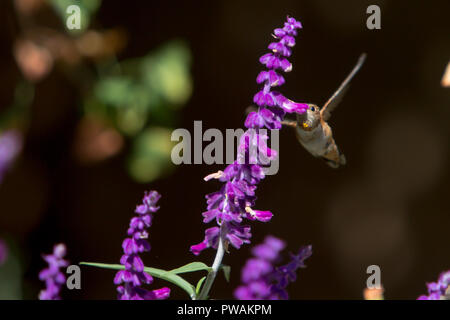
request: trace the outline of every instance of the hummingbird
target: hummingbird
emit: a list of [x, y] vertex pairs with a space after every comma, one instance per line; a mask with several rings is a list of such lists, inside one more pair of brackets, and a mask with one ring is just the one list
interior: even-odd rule
[[304, 114], [297, 114], [297, 120], [291, 120], [287, 119], [281, 122], [284, 125], [290, 126], [295, 128], [296, 138], [305, 149], [315, 157], [324, 159], [329, 166], [333, 168], [337, 168], [342, 165], [346, 165], [346, 158], [339, 149], [333, 137], [333, 133], [327, 121], [331, 118], [331, 113], [338, 105], [347, 89], [351, 80], [359, 70], [365, 61], [366, 55], [364, 52], [359, 58], [357, 64], [335, 92], [321, 108], [314, 104], [307, 104], [308, 108]]

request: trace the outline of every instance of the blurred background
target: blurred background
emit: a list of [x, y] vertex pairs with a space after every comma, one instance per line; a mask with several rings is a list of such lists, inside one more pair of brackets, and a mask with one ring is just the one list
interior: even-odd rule
[[[257, 59], [267, 51], [273, 29], [281, 26], [289, 14], [304, 24], [291, 58], [293, 69], [280, 91], [292, 100], [322, 105], [348, 74], [363, 51], [368, 59], [330, 120], [336, 142], [347, 158], [347, 166], [335, 171], [310, 155], [298, 144], [292, 131], [284, 128], [280, 136], [280, 171], [259, 184], [257, 207], [275, 213], [271, 223], [252, 223], [253, 245], [270, 233], [287, 241], [290, 252], [305, 244], [313, 244], [313, 254], [288, 290], [292, 299], [361, 299], [369, 265], [379, 265], [386, 299], [413, 299], [426, 292], [425, 282], [435, 281], [441, 271], [450, 269], [448, 234], [450, 226], [449, 189], [450, 89], [441, 82], [450, 57], [449, 22], [450, 2], [443, 0], [427, 4], [422, 1], [266, 1], [188, 1], [176, 3], [159, 1], [41, 0], [8, 0], [0, 3], [0, 151], [0, 245], [8, 248], [6, 260], [0, 256], [0, 299], [35, 299], [43, 285], [36, 275], [45, 265], [40, 254], [50, 253], [55, 242], [67, 243], [69, 259], [73, 264], [84, 260], [118, 264], [128, 223], [145, 190], [157, 189], [163, 196], [150, 233], [151, 252], [143, 257], [147, 266], [171, 269], [197, 259], [211, 265], [214, 252], [208, 249], [197, 258], [189, 252], [189, 246], [202, 240], [205, 227], [201, 215], [206, 206], [204, 196], [220, 188], [218, 181], [203, 182], [204, 175], [225, 168], [221, 165], [173, 165], [170, 160], [172, 129], [185, 128], [193, 133], [193, 120], [203, 120], [203, 128], [242, 128], [246, 109], [258, 89], [255, 78], [262, 68]], [[82, 290], [64, 291], [64, 299], [115, 299], [114, 271], [82, 267]], [[251, 245], [227, 254], [224, 263], [232, 266], [230, 285], [220, 275], [211, 291], [215, 299], [232, 298], [232, 291], [240, 283], [240, 270], [249, 256]], [[82, 12], [82, 30], [68, 30], [65, 26], [67, 5], [78, 4]], [[381, 30], [366, 29], [366, 8], [373, 3], [381, 7]], [[172, 298], [188, 298], [182, 290], [173, 287]], [[199, 273], [187, 279], [200, 279]]]

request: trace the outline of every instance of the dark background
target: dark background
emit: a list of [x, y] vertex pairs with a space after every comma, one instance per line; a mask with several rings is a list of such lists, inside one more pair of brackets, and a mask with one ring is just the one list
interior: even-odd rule
[[[440, 272], [450, 268], [448, 248], [450, 178], [448, 169], [449, 89], [441, 86], [440, 81], [449, 60], [450, 44], [448, 40], [450, 3], [446, 1], [185, 1], [104, 1], [95, 18], [97, 24], [107, 28], [121, 25], [128, 33], [128, 44], [118, 59], [140, 56], [169, 39], [180, 38], [187, 40], [192, 53], [193, 95], [180, 115], [179, 127], [193, 130], [193, 120], [203, 120], [203, 128], [242, 128], [247, 108], [258, 89], [254, 79], [262, 68], [257, 59], [266, 52], [272, 30], [281, 26], [288, 14], [303, 23], [291, 60], [293, 67], [280, 91], [294, 101], [323, 104], [349, 72], [362, 52], [367, 52], [368, 59], [330, 121], [336, 142], [347, 157], [347, 166], [335, 171], [311, 156], [298, 144], [292, 131], [284, 128], [280, 136], [280, 170], [276, 176], [267, 177], [259, 186], [257, 208], [271, 211], [275, 214], [271, 223], [252, 223], [253, 243], [259, 243], [268, 233], [285, 239], [291, 252], [306, 244], [312, 244], [314, 253], [289, 289], [291, 299], [360, 299], [365, 286], [367, 265], [380, 265], [386, 299], [413, 299], [426, 292], [425, 282], [436, 280]], [[163, 196], [150, 233], [151, 252], [144, 257], [145, 265], [170, 269], [195, 260], [212, 264], [213, 250], [207, 250], [196, 259], [189, 251], [190, 245], [201, 242], [205, 226], [200, 215], [205, 209], [204, 195], [219, 189], [219, 182], [203, 182], [202, 177], [224, 166], [180, 165], [172, 175], [147, 185], [133, 182], [123, 169], [124, 153], [95, 166], [82, 166], [72, 159], [70, 148], [79, 114], [77, 93], [62, 73], [56, 69], [37, 85], [30, 126], [22, 155], [0, 188], [0, 232], [17, 241], [23, 253], [25, 280], [24, 298], [34, 299], [42, 285], [37, 279], [38, 271], [45, 266], [39, 254], [50, 251], [56, 241], [66, 242], [70, 262], [89, 261], [118, 263], [128, 222], [145, 189], [157, 189]], [[12, 98], [12, 83], [21, 76], [11, 53], [13, 35], [8, 22], [15, 19], [10, 4], [3, 4], [1, 11], [1, 104], [8, 104]], [[82, 290], [64, 293], [66, 299], [115, 299], [114, 271], [82, 267]], [[233, 289], [239, 284], [240, 269], [250, 254], [248, 245], [227, 254], [223, 263], [232, 266], [231, 284], [219, 276], [212, 290], [213, 299], [231, 298]], [[367, 30], [366, 9], [371, 3], [381, 6], [381, 30]], [[181, 290], [173, 289], [171, 298], [187, 298]]]

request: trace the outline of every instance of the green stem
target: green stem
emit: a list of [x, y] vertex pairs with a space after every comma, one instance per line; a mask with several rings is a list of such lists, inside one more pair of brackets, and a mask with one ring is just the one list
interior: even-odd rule
[[222, 263], [223, 257], [225, 252], [224, 247], [222, 235], [222, 228], [221, 230], [219, 240], [218, 248], [216, 254], [212, 267], [212, 269], [207, 276], [205, 283], [201, 291], [197, 297], [198, 300], [206, 300], [208, 296], [210, 290], [218, 272]]

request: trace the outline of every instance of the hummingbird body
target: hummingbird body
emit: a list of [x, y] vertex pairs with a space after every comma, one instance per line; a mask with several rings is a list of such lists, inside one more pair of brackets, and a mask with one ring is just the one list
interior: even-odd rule
[[331, 118], [331, 113], [339, 103], [348, 87], [351, 80], [361, 67], [365, 60], [367, 54], [362, 54], [354, 68], [321, 109], [316, 105], [312, 104], [308, 104], [308, 108], [304, 114], [297, 114], [297, 120], [286, 120], [282, 122], [285, 125], [291, 126], [295, 128], [297, 139], [304, 148], [315, 157], [323, 158], [331, 168], [336, 168], [347, 163], [345, 157], [340, 151], [333, 138], [332, 130], [327, 122]]
[[[346, 158], [340, 151], [335, 142], [332, 131], [327, 122], [331, 118], [331, 113], [338, 105], [348, 87], [351, 80], [365, 62], [366, 54], [364, 53], [360, 55], [357, 63], [351, 72], [344, 80], [340, 86], [329, 99], [321, 109], [316, 104], [308, 104], [308, 109], [302, 114], [297, 114], [297, 120], [287, 119], [282, 120], [283, 125], [294, 127], [296, 132], [297, 139], [304, 148], [315, 157], [324, 159], [330, 167], [335, 168], [346, 164]], [[249, 107], [247, 111], [254, 110], [254, 107]]]
[[309, 107], [305, 114], [297, 115], [297, 125], [295, 126], [296, 136], [302, 146], [315, 157], [323, 158], [331, 168], [337, 168], [341, 165], [346, 165], [345, 155], [341, 154], [333, 138], [332, 131], [327, 122], [322, 118], [321, 113], [318, 107], [314, 105], [309, 105]]

